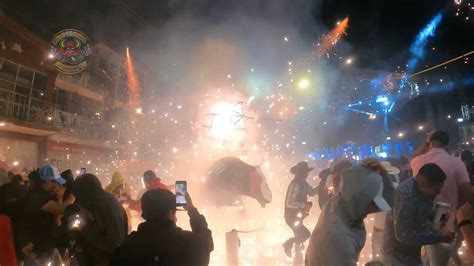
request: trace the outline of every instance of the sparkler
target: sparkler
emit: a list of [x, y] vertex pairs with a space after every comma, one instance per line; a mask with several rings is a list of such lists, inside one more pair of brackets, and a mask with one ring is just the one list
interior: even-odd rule
[[342, 20], [342, 21], [337, 23], [337, 26], [333, 29], [327, 34], [321, 36], [319, 41], [316, 46], [317, 46], [315, 52], [314, 50], [313, 58], [319, 58], [324, 55], [328, 55], [328, 54], [335, 46], [341, 38], [345, 35], [347, 35], [346, 31], [349, 25], [349, 18], [347, 17]]

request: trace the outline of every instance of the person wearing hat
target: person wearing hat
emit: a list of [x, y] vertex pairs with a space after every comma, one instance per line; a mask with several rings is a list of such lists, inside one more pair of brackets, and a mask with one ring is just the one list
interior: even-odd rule
[[20, 235], [20, 243], [23, 252], [27, 259], [47, 257], [51, 251], [55, 246], [55, 241], [54, 236], [59, 224], [59, 217], [64, 214], [66, 207], [75, 201], [73, 197], [69, 197], [65, 202], [63, 198], [65, 190], [63, 186], [67, 181], [60, 176], [57, 168], [52, 165], [45, 165], [38, 170], [38, 179], [31, 190], [26, 195], [24, 200], [22, 229]]
[[[387, 161], [380, 161], [375, 158], [367, 158], [361, 162], [361, 165], [376, 172], [382, 176], [384, 185], [383, 192], [383, 196], [390, 206], [393, 207], [395, 194], [395, 190], [398, 186], [400, 182], [399, 173], [400, 175], [400, 170]], [[372, 234], [372, 256], [375, 262], [381, 259], [382, 253], [383, 237], [384, 233], [386, 212], [378, 212], [373, 214], [374, 222]]]
[[119, 172], [114, 172], [112, 176], [112, 179], [110, 183], [103, 189], [106, 191], [110, 193], [116, 197], [117, 199], [121, 197], [129, 197], [130, 193], [130, 189], [129, 185], [125, 182], [124, 176]]
[[183, 230], [176, 225], [177, 220], [176, 213], [176, 199], [174, 194], [168, 190], [154, 189], [145, 193], [141, 199], [141, 205], [143, 210], [142, 217], [146, 220], [139, 225], [138, 229], [128, 236], [120, 247], [115, 251], [110, 265], [120, 266], [131, 265], [143, 266], [148, 265], [166, 265], [195, 266], [208, 265], [210, 253], [213, 249], [213, 243], [211, 231], [208, 228], [205, 217], [199, 213], [193, 205], [190, 195], [186, 193], [187, 205], [183, 206], [189, 215], [192, 232]]
[[141, 210], [141, 199], [145, 192], [146, 192], [153, 189], [157, 189], [157, 188], [165, 190], [169, 190], [169, 189], [166, 185], [161, 182], [161, 178], [157, 177], [155, 173], [151, 170], [148, 170], [144, 172], [142, 179], [144, 187], [144, 188], [138, 195], [136, 200], [131, 200], [130, 203], [130, 209], [140, 212]]
[[323, 265], [356, 265], [358, 260], [359, 255], [365, 243], [366, 233], [364, 222], [365, 217], [369, 214], [382, 211], [389, 211], [391, 208], [383, 196], [383, 191], [384, 187], [383, 178], [375, 171], [363, 165], [356, 165], [344, 171], [341, 175], [341, 181], [338, 192], [327, 202], [319, 218], [316, 226], [311, 236], [306, 253], [306, 265], [310, 266]]
[[292, 250], [294, 245], [296, 249], [295, 252], [302, 248], [302, 244], [310, 237], [310, 231], [304, 226], [303, 221], [309, 214], [309, 211], [312, 206], [312, 203], [308, 201], [307, 197], [316, 195], [317, 189], [310, 186], [306, 180], [308, 178], [308, 174], [315, 168], [309, 167], [307, 162], [301, 161], [290, 169], [290, 173], [295, 176], [293, 180], [290, 183], [288, 187], [285, 199], [285, 211], [284, 215], [286, 224], [290, 227], [294, 234], [294, 236], [283, 243], [284, 251], [288, 257], [292, 257]]
[[435, 229], [431, 226], [434, 213], [433, 205], [436, 197], [441, 191], [447, 177], [443, 170], [437, 165], [433, 163], [428, 163], [421, 167], [416, 177], [405, 181], [397, 188], [395, 196], [395, 203], [392, 211], [388, 213], [387, 212], [383, 245], [383, 255], [382, 259], [385, 265], [422, 265], [420, 254], [422, 245], [431, 245], [437, 243], [451, 243], [455, 236], [454, 232], [446, 227], [440, 230]]
[[131, 198], [131, 190], [129, 185], [125, 182], [124, 177], [121, 172], [114, 172], [110, 184], [106, 186], [104, 190], [108, 192], [114, 196], [121, 204], [125, 211], [127, 216], [128, 232], [132, 231], [132, 216], [130, 212], [131, 206], [130, 206], [132, 201]]

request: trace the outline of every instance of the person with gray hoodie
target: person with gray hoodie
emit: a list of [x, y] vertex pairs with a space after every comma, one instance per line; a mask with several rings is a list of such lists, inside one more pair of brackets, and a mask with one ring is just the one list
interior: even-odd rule
[[305, 263], [308, 266], [313, 266], [356, 265], [360, 252], [365, 244], [366, 232], [363, 220], [369, 214], [384, 211], [386, 212], [391, 210], [390, 206], [384, 198], [383, 193], [384, 185], [382, 176], [378, 172], [372, 169], [383, 169], [383, 167], [369, 167], [366, 165], [356, 165], [346, 170], [342, 175], [340, 189], [337, 194], [328, 201], [323, 209], [316, 226], [311, 236], [306, 254]]

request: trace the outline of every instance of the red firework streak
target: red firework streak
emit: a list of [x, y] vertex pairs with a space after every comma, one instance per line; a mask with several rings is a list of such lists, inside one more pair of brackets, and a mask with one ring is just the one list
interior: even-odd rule
[[349, 25], [349, 18], [347, 17], [342, 20], [342, 21], [338, 23], [338, 25], [327, 34], [321, 36], [320, 40], [317, 44], [313, 56], [314, 59], [318, 58], [324, 55], [325, 55], [329, 56], [329, 52], [337, 43], [342, 37], [343, 35], [347, 35], [346, 31]]
[[140, 95], [141, 89], [135, 68], [129, 51], [129, 48], [127, 46], [126, 51], [126, 66], [128, 82], [128, 89], [130, 104], [131, 111], [134, 112], [141, 113], [141, 106]]

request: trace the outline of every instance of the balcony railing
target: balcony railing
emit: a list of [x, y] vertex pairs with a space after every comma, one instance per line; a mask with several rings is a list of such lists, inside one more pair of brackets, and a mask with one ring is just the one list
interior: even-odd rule
[[97, 81], [95, 80], [94, 76], [88, 73], [83, 73], [76, 75], [68, 75], [60, 73], [59, 75], [58, 73], [58, 78], [67, 82], [75, 84], [86, 88], [90, 90], [98, 93], [103, 94], [106, 92], [106, 88]]
[[[40, 124], [44, 126], [48, 126], [53, 127], [52, 114], [57, 107], [53, 104], [45, 102], [45, 101], [14, 92], [0, 87], [0, 116], [11, 120], [34, 123], [35, 124]], [[42, 92], [32, 89], [32, 92], [35, 91], [39, 94]]]
[[[53, 131], [58, 131], [63, 134], [88, 140], [105, 141], [114, 141], [118, 139], [118, 131], [112, 128], [109, 124], [99, 120], [95, 121], [75, 114], [65, 112], [60, 110], [59, 105], [50, 103], [44, 100], [26, 96], [1, 87], [0, 88], [0, 119], [2, 118], [14, 122], [25, 122], [30, 123], [33, 128], [36, 125], [40, 127], [48, 127]], [[41, 92], [31, 88], [30, 96], [33, 93], [41, 96]]]

